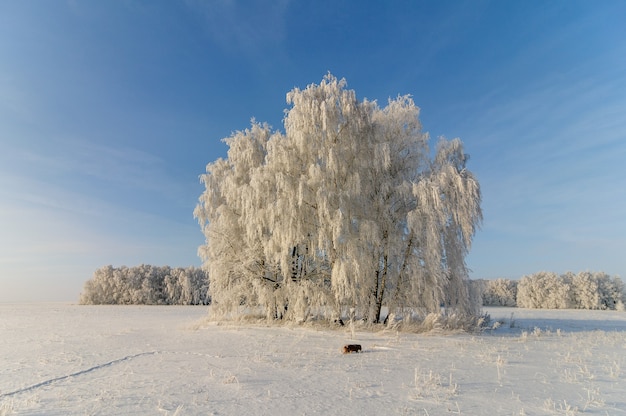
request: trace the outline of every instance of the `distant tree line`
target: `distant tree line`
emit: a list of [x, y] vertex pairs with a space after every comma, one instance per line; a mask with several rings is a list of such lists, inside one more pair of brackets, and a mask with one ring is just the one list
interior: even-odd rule
[[506, 279], [485, 280], [483, 279], [471, 281], [482, 293], [483, 306], [516, 306], [524, 308], [616, 310], [624, 311], [626, 302], [625, 286], [619, 277], [612, 277], [603, 272], [590, 272], [586, 271], [576, 274], [569, 272], [561, 275], [551, 272], [541, 272], [522, 277], [519, 281]]
[[193, 267], [183, 268], [172, 268], [168, 266], [161, 266], [143, 265], [132, 267], [121, 266], [117, 268], [110, 265], [96, 270], [92, 278], [85, 283], [80, 299], [80, 304], [120, 304], [181, 305], [206, 305], [210, 303], [208, 288], [209, 283], [208, 274], [202, 269]]

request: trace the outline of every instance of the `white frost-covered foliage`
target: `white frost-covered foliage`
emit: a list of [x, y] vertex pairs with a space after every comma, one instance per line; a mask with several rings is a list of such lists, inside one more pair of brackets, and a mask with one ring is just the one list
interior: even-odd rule
[[183, 268], [172, 268], [168, 266], [161, 267], [148, 265], [115, 268], [109, 265], [96, 270], [92, 278], [86, 282], [80, 297], [80, 304], [143, 304], [204, 305], [209, 304], [208, 286], [209, 282], [207, 274], [203, 269], [193, 267]]
[[542, 272], [523, 277], [518, 285], [517, 303], [519, 307], [530, 308], [559, 309], [571, 308], [582, 309], [603, 309], [624, 310], [624, 304], [626, 300], [626, 295], [624, 291], [624, 286], [620, 278], [610, 276], [602, 272], [593, 272], [567, 273], [560, 276], [554, 273]]
[[467, 158], [459, 139], [439, 142], [433, 159], [429, 158], [428, 135], [421, 132], [418, 108], [409, 96], [398, 97], [381, 110], [375, 102], [357, 100], [355, 92], [347, 89], [345, 81], [327, 75], [319, 85], [310, 85], [305, 90], [295, 89], [287, 94], [288, 109], [284, 121], [285, 133], [274, 131], [267, 125], [253, 122], [249, 129], [237, 132], [225, 140], [229, 147], [227, 158], [210, 163], [201, 179], [206, 188], [194, 212], [205, 234], [206, 242], [198, 251], [211, 278], [212, 313], [222, 317], [235, 317], [261, 310], [268, 319], [306, 320], [311, 316], [334, 319], [351, 315], [373, 322], [380, 322], [384, 307], [397, 314], [407, 309], [424, 314], [440, 311], [440, 304], [447, 304], [447, 310], [470, 315], [477, 313], [479, 305], [471, 301], [466, 284], [467, 270], [464, 260], [481, 217], [479, 183], [465, 167]]
[[570, 285], [556, 273], [550, 272], [540, 272], [532, 275], [522, 277], [518, 285], [518, 290], [517, 303], [519, 307], [526, 308], [564, 309], [572, 307], [569, 294], [570, 290]]
[[483, 305], [488, 306], [506, 306], [513, 307], [517, 305], [517, 287], [518, 281], [500, 278], [498, 279], [486, 281], [485, 289], [482, 294], [483, 298]]
[[584, 309], [613, 309], [623, 311], [626, 300], [626, 296], [623, 283], [620, 278], [614, 278], [603, 272], [581, 272], [577, 274], [568, 273], [562, 277], [570, 283], [572, 290], [571, 297], [575, 308]]

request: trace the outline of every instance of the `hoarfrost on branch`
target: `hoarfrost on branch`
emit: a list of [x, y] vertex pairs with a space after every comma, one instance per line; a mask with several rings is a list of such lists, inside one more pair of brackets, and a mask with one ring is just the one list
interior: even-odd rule
[[269, 319], [303, 321], [313, 316], [333, 321], [350, 314], [373, 323], [382, 321], [384, 309], [398, 315], [407, 312], [420, 314], [439, 313], [443, 303], [448, 311], [464, 315], [476, 315], [479, 306], [468, 293], [468, 271], [464, 260], [482, 215], [480, 205], [481, 198], [479, 183], [466, 167], [467, 156], [460, 140], [440, 140], [431, 160], [428, 134], [422, 132], [418, 108], [409, 96], [398, 96], [381, 109], [376, 102], [357, 99], [355, 92], [346, 88], [346, 82], [328, 74], [319, 85], [313, 84], [302, 90], [296, 88], [287, 94], [287, 102], [292, 106], [285, 112], [284, 133], [253, 120], [250, 128], [236, 132], [225, 140], [229, 147], [226, 158], [209, 163], [201, 179], [205, 189], [194, 212], [207, 240], [198, 251], [210, 276], [211, 311], [221, 317], [235, 317], [245, 313], [261, 313]]

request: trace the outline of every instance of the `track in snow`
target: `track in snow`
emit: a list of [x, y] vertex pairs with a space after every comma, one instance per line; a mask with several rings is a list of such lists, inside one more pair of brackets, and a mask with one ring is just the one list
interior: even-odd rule
[[0, 393], [0, 399], [12, 396], [37, 389], [41, 387], [47, 386], [59, 381], [67, 380], [68, 379], [79, 376], [107, 367], [142, 356], [158, 354], [157, 350], [149, 352], [145, 352], [128, 356], [118, 359], [70, 374], [46, 380], [36, 384], [13, 391], [4, 394]]

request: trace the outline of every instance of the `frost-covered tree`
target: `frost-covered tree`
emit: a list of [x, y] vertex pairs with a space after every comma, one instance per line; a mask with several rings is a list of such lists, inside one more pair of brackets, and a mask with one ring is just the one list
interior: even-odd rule
[[523, 277], [519, 283], [517, 299], [518, 306], [529, 308], [554, 308], [603, 309], [624, 310], [624, 304], [626, 300], [623, 283], [619, 277], [612, 277], [603, 272], [585, 272], [576, 274], [569, 272], [559, 276], [554, 273], [542, 272]]
[[555, 273], [551, 272], [540, 272], [535, 274], [522, 277], [518, 285], [517, 298], [517, 303], [519, 307], [526, 308], [563, 309], [571, 307], [570, 284]]
[[613, 278], [607, 274], [602, 272], [590, 272], [586, 271], [577, 274], [569, 273], [563, 276], [571, 282], [572, 292], [572, 298], [574, 307], [582, 309], [623, 309], [624, 299], [624, 289], [620, 278]]
[[594, 277], [598, 282], [598, 287], [600, 295], [600, 309], [611, 309], [624, 310], [624, 303], [626, 300], [626, 294], [623, 283], [619, 277], [612, 277], [603, 272], [593, 272]]
[[208, 276], [203, 269], [193, 267], [183, 268], [171, 268], [167, 266], [159, 267], [148, 265], [115, 268], [109, 265], [96, 270], [92, 278], [86, 282], [80, 297], [80, 304], [172, 304], [191, 305], [208, 304], [210, 300], [208, 293]]
[[269, 126], [253, 122], [251, 128], [237, 132], [225, 140], [229, 147], [227, 158], [210, 163], [201, 179], [206, 188], [194, 213], [202, 227], [207, 242], [198, 250], [211, 277], [210, 286], [214, 312], [219, 315], [239, 314], [240, 310], [252, 312], [261, 310], [268, 319], [304, 320], [314, 314], [331, 320], [346, 315], [348, 310], [369, 322], [380, 322], [384, 305], [397, 312], [407, 309], [424, 313], [438, 312], [442, 303], [462, 314], [475, 314], [479, 305], [471, 301], [466, 284], [467, 270], [464, 260], [481, 217], [479, 184], [466, 167], [467, 157], [459, 140], [439, 142], [433, 159], [429, 158], [428, 135], [422, 133], [418, 108], [408, 96], [398, 97], [381, 110], [375, 102], [358, 100], [354, 91], [346, 89], [346, 82], [327, 75], [319, 85], [309, 85], [304, 91], [297, 88], [287, 94], [288, 109], [284, 121], [285, 133], [271, 131]]
[[571, 297], [574, 308], [587, 309], [601, 309], [601, 300], [598, 281], [591, 272], [583, 272], [576, 274], [570, 272], [562, 276], [571, 286]]
[[479, 304], [484, 305], [483, 298], [483, 296], [485, 292], [490, 281], [491, 280], [483, 279], [471, 279], [467, 282], [469, 282], [469, 286], [471, 287], [472, 292], [476, 293], [480, 298]]
[[513, 307], [517, 305], [517, 287], [518, 281], [500, 278], [498, 279], [486, 281], [486, 286], [483, 295], [483, 305], [488, 306], [506, 306]]

